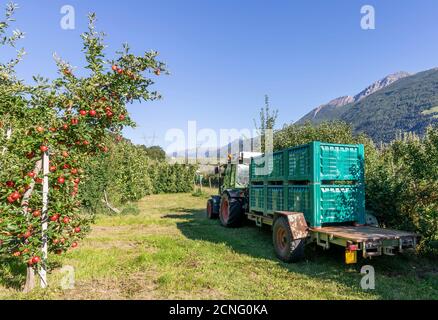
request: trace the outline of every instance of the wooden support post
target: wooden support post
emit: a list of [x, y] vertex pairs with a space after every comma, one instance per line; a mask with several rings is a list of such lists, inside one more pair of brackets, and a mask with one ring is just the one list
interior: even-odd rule
[[47, 235], [48, 223], [48, 205], [49, 183], [48, 177], [49, 171], [49, 156], [48, 152], [43, 152], [43, 190], [42, 199], [43, 203], [41, 220], [42, 224], [42, 261], [40, 270], [40, 274], [41, 282], [40, 281], [41, 288], [47, 288], [47, 268], [48, 246], [48, 239]]

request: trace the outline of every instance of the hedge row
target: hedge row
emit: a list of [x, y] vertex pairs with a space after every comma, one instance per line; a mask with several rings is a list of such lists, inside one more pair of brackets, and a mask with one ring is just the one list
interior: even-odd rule
[[163, 160], [155, 160], [150, 158], [146, 149], [141, 146], [137, 146], [126, 140], [124, 140], [118, 143], [114, 143], [110, 146], [108, 154], [102, 156], [95, 160], [89, 162], [87, 169], [86, 168], [89, 178], [85, 184], [83, 197], [85, 207], [94, 211], [98, 209], [101, 205], [101, 199], [104, 199], [106, 193], [108, 199], [113, 205], [118, 205], [133, 201], [136, 201], [147, 195], [161, 193], [171, 193], [188, 192], [192, 191], [194, 178], [196, 167], [192, 165], [170, 164]]

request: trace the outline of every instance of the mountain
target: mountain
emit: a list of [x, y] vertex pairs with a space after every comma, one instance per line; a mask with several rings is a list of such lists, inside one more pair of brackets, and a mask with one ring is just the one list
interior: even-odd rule
[[336, 113], [336, 109], [343, 106], [360, 101], [368, 96], [405, 77], [410, 76], [410, 74], [406, 72], [399, 72], [389, 75], [382, 79], [375, 82], [354, 96], [345, 96], [339, 97], [314, 109], [303, 117], [296, 123], [302, 123], [306, 121], [318, 122], [323, 121], [319, 119], [331, 118], [331, 113]]
[[366, 88], [354, 97], [354, 102], [357, 102], [378, 91], [382, 89], [403, 78], [410, 76], [412, 74], [405, 72], [401, 71], [393, 74], [391, 74], [382, 79], [375, 82]]
[[438, 69], [433, 69], [413, 74], [402, 72], [397, 72], [375, 82], [354, 96], [344, 96], [333, 100], [312, 110], [297, 122], [299, 124], [307, 121], [318, 123], [328, 120], [341, 120], [353, 125], [356, 133], [364, 132], [377, 141], [388, 142], [395, 138], [398, 132], [414, 132], [421, 135], [429, 124], [438, 123]]

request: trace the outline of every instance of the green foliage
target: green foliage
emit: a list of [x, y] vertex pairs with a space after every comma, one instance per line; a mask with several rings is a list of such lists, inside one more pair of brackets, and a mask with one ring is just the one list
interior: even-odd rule
[[368, 174], [367, 185], [367, 206], [374, 211], [379, 220], [387, 226], [418, 232], [422, 237], [420, 249], [425, 252], [433, 252], [437, 254], [438, 250], [432, 248], [432, 243], [438, 240], [438, 128], [430, 127], [427, 131], [425, 137], [421, 139], [414, 135], [407, 135], [393, 142], [381, 151], [373, 166], [368, 171], [373, 170]]
[[332, 122], [324, 122], [315, 126], [309, 122], [302, 125], [298, 125], [294, 124], [285, 126], [274, 135], [274, 150], [277, 150], [308, 143], [317, 140], [330, 143], [356, 143], [359, 139], [354, 136], [352, 126], [340, 121], [336, 121]]
[[166, 154], [164, 150], [159, 146], [155, 146], [147, 147], [143, 145], [139, 146], [145, 150], [147, 155], [152, 159], [156, 160], [160, 160], [164, 161], [166, 158]]
[[265, 139], [267, 130], [273, 130], [275, 126], [278, 115], [278, 109], [271, 110], [268, 95], [265, 95], [265, 107], [260, 109], [259, 118], [260, 123], [258, 125], [256, 120], [254, 118], [254, 123], [257, 130], [261, 138], [261, 149], [263, 153], [265, 149]]

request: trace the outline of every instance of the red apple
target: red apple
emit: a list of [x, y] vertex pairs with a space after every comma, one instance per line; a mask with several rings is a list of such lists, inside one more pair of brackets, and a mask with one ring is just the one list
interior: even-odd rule
[[19, 192], [18, 191], [14, 191], [10, 196], [13, 200], [18, 200], [21, 196]]
[[32, 159], [35, 155], [35, 153], [34, 152], [31, 152], [27, 153], [26, 157], [29, 159]]
[[41, 259], [39, 258], [41, 257], [35, 256], [31, 259], [32, 263], [32, 264], [36, 264], [40, 262]]

